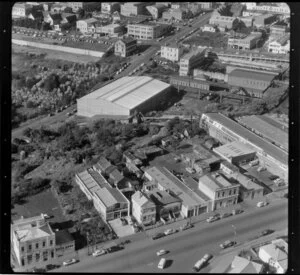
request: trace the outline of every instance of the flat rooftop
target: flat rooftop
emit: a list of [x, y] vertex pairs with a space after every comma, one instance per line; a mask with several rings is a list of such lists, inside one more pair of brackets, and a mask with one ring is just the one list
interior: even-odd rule
[[249, 146], [243, 143], [238, 141], [233, 141], [235, 142], [228, 143], [218, 147], [214, 148], [213, 151], [224, 157], [228, 158], [232, 158], [244, 155], [255, 153], [255, 150]]
[[257, 72], [248, 70], [240, 69], [235, 69], [229, 73], [228, 74], [229, 76], [240, 77], [249, 79], [266, 81], [270, 82], [274, 79], [275, 75], [273, 74], [262, 72]]
[[237, 135], [238, 135], [246, 140], [251, 144], [260, 148], [272, 157], [285, 165], [288, 165], [288, 153], [269, 142], [253, 133], [249, 130], [242, 126], [238, 123], [222, 114], [218, 113], [205, 113], [206, 117], [207, 116], [211, 119], [223, 125], [223, 126], [227, 128]]
[[201, 177], [200, 176], [199, 182], [200, 182], [214, 192], [218, 190], [236, 185], [237, 184], [233, 184], [225, 178], [222, 174], [218, 173], [213, 173], [215, 174], [205, 175]]
[[240, 117], [238, 118], [238, 122], [246, 127], [259, 133], [270, 140], [280, 145], [287, 150], [288, 148], [288, 133], [282, 129], [282, 125], [277, 125], [280, 127], [277, 127], [273, 124], [269, 123], [268, 119], [265, 119], [265, 116], [262, 116], [252, 115], [250, 116], [246, 116]]

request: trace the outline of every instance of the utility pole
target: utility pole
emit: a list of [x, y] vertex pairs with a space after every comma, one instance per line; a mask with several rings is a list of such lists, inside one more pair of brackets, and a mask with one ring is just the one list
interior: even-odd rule
[[236, 240], [236, 234], [237, 236], [236, 229], [236, 228], [233, 224], [232, 227], [234, 231], [234, 237]]

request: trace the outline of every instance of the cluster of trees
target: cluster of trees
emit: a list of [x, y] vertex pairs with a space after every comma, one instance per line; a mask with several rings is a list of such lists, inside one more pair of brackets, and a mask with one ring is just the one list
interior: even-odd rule
[[34, 20], [27, 18], [20, 18], [13, 20], [13, 25], [15, 26], [29, 28], [45, 31], [50, 30], [52, 29], [49, 23], [45, 22], [42, 22], [42, 20]]

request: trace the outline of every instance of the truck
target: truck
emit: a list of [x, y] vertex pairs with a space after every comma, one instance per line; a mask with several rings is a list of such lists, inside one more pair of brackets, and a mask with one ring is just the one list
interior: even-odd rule
[[210, 258], [211, 260], [212, 256], [213, 255], [207, 254], [205, 254], [200, 260], [196, 262], [193, 268], [193, 271], [197, 272], [202, 268], [204, 264], [208, 262]]

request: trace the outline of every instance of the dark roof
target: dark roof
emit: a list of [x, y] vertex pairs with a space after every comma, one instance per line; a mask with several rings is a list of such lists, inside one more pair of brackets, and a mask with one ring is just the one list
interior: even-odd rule
[[251, 71], [240, 69], [236, 69], [229, 73], [229, 76], [233, 76], [238, 77], [250, 79], [267, 81], [271, 82], [274, 78], [275, 76], [274, 74], [270, 74], [268, 73]]
[[131, 37], [125, 37], [120, 40], [122, 41], [126, 44], [130, 43], [134, 41], [135, 41], [137, 40]]
[[55, 234], [56, 245], [59, 245], [73, 241], [74, 241], [74, 239], [71, 234], [70, 234], [68, 230], [65, 229], [65, 230], [56, 231]]
[[249, 130], [242, 126], [238, 123], [231, 119], [220, 113], [208, 113], [204, 114], [206, 115], [213, 120], [218, 122], [229, 129], [237, 135], [241, 136], [241, 137], [260, 148], [275, 159], [285, 164], [286, 166], [288, 163], [288, 157], [287, 153], [274, 145], [253, 133]]

